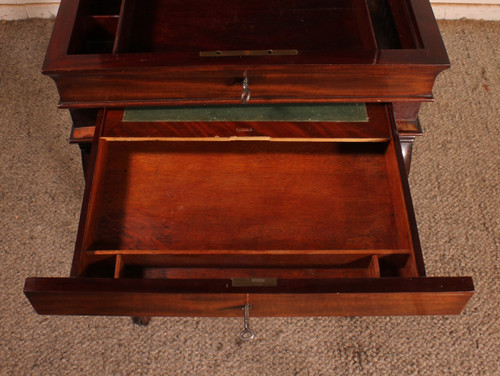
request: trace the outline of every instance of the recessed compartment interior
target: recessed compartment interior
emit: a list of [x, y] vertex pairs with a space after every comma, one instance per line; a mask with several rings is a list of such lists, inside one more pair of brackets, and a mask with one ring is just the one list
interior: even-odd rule
[[385, 143], [294, 143], [255, 141], [221, 142], [110, 141], [103, 140], [101, 146], [102, 175], [96, 205], [95, 219], [96, 227], [90, 247], [94, 249], [234, 250], [394, 249], [409, 248], [398, 235], [390, 185], [390, 177], [385, 161]]
[[87, 7], [89, 14], [100, 15], [119, 15], [121, 7], [123, 0], [87, 0], [82, 3], [82, 7]]
[[120, 18], [121, 0], [81, 0], [68, 50], [68, 54], [108, 54], [113, 52]]
[[378, 50], [397, 49], [419, 49], [423, 48], [421, 37], [415, 25], [415, 19], [409, 4], [410, 0], [395, 1], [387, 0], [367, 0], [367, 4], [369, 9], [371, 20], [377, 44]]
[[[130, 40], [126, 49], [130, 52], [183, 51], [197, 53], [204, 51], [267, 50], [298, 50], [299, 55], [302, 51], [315, 50], [346, 50], [375, 49], [371, 36], [361, 34], [364, 29], [359, 23], [370, 23], [365, 0], [295, 0], [291, 2], [287, 0], [255, 1], [236, 0], [230, 1], [209, 1], [201, 2], [194, 0], [154, 0], [146, 2], [131, 0], [127, 0], [127, 7], [132, 8], [135, 15], [134, 20], [130, 27]], [[335, 29], [343, 31], [336, 34]]]
[[223, 56], [226, 52], [231, 56], [291, 55], [338, 54], [340, 50], [347, 58], [350, 50], [358, 58], [374, 59], [377, 49], [411, 49], [422, 48], [421, 40], [414, 24], [415, 20], [410, 7], [406, 1], [397, 2], [366, 0], [295, 0], [291, 2], [283, 0], [261, 1], [208, 1], [200, 2], [193, 0], [153, 0], [145, 2], [134, 0], [81, 0], [77, 15], [68, 54], [122, 53], [140, 53], [159, 52], [178, 57]]

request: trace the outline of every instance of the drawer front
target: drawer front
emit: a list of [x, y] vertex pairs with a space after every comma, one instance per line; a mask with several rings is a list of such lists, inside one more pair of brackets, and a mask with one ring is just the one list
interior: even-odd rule
[[471, 278], [406, 278], [331, 280], [282, 281], [278, 287], [235, 288], [230, 286], [230, 281], [189, 280], [185, 281], [159, 280], [129, 280], [66, 278], [31, 278], [26, 281], [25, 292], [38, 314], [91, 315], [170, 316], [243, 316], [242, 307], [247, 303], [252, 305], [251, 316], [358, 316], [395, 315], [447, 315], [460, 313], [472, 295], [473, 287]]
[[399, 101], [407, 99], [424, 101], [432, 98], [431, 90], [435, 79], [440, 70], [430, 66], [418, 66], [411, 70], [405, 66], [344, 65], [338, 66], [273, 67], [259, 68], [246, 67], [218, 69], [201, 67], [196, 70], [168, 68], [132, 69], [125, 74], [121, 71], [107, 71], [97, 74], [90, 72], [81, 73], [77, 72], [66, 75], [52, 74], [58, 88], [63, 107], [118, 107], [139, 105], [222, 104], [240, 104], [243, 91], [243, 82], [246, 76], [251, 94], [249, 103], [353, 102], [384, 102]]

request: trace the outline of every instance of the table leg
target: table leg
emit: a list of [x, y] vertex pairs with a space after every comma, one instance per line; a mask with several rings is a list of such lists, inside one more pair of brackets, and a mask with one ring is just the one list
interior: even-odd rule
[[132, 320], [134, 324], [141, 326], [147, 326], [149, 323], [151, 319], [151, 317], [149, 316], [135, 316], [137, 317], [132, 317]]

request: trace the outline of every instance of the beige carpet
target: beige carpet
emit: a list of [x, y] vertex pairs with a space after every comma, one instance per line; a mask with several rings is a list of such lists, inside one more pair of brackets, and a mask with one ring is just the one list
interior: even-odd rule
[[477, 291], [462, 315], [451, 317], [418, 317], [253, 319], [251, 323], [258, 336], [254, 342], [241, 344], [236, 338], [243, 324], [241, 319], [209, 318], [154, 318], [148, 327], [134, 326], [129, 317], [46, 317], [36, 315], [22, 292], [25, 277], [33, 276], [67, 276], [69, 272], [83, 186], [78, 148], [67, 144], [70, 120], [66, 111], [56, 109], [58, 99], [54, 83], [39, 73], [52, 24], [50, 20], [0, 23], [0, 375], [356, 375], [500, 375], [500, 333], [499, 312], [500, 176], [500, 23], [472, 22], [442, 22], [441, 26], [453, 67], [439, 76], [435, 89], [436, 102], [424, 106], [420, 117], [426, 134], [417, 141], [410, 178], [428, 274], [432, 276], [473, 275]]

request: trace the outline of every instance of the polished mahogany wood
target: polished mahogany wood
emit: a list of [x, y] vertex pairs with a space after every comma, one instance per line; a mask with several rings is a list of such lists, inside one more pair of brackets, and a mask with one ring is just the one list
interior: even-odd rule
[[[432, 97], [431, 91], [436, 75], [450, 65], [428, 2], [419, 0], [380, 1], [375, 5], [358, 0], [327, 0], [286, 2], [275, 0], [277, 7], [252, 2], [238, 1], [239, 7], [221, 1], [196, 3], [174, 0], [157, 0], [146, 5], [132, 0], [112, 1], [108, 8], [94, 6], [91, 0], [62, 0], [60, 9], [44, 65], [44, 72], [55, 80], [64, 106], [74, 108], [109, 106], [204, 103], [235, 104], [240, 100], [242, 80], [246, 74], [252, 90], [252, 103], [322, 101], [425, 101]], [[287, 55], [199, 57], [198, 49], [217, 47], [240, 50], [260, 48], [272, 51], [273, 47], [264, 47], [263, 43], [289, 49], [296, 45], [297, 55]], [[201, 22], [206, 16], [215, 12], [220, 23]], [[88, 54], [85, 35], [97, 50]], [[306, 34], [294, 24], [311, 24]], [[214, 30], [213, 34], [199, 31], [200, 25]], [[119, 21], [112, 42], [111, 37], [116, 17]], [[340, 24], [327, 19], [338, 15]], [[327, 32], [332, 25], [338, 25], [334, 32]], [[215, 38], [223, 29], [225, 38]], [[184, 29], [194, 36], [186, 39]], [[107, 54], [100, 50], [110, 45]], [[240, 20], [240, 29], [232, 20]], [[279, 28], [271, 34], [269, 27]], [[264, 22], [271, 17], [275, 22]], [[86, 45], [78, 49], [75, 45]], [[386, 42], [395, 39], [396, 43]]]
[[369, 315], [443, 315], [460, 313], [474, 292], [471, 277], [457, 278], [412, 278], [297, 280], [280, 280], [277, 287], [232, 287], [230, 281], [222, 280], [119, 279], [77, 278], [28, 278], [24, 290], [38, 314], [164, 316], [242, 316], [241, 308], [247, 303], [252, 304], [251, 316], [300, 316]]
[[248, 141], [225, 142], [221, 141], [114, 141], [102, 138], [99, 145], [101, 152], [96, 162], [96, 166], [102, 166], [92, 198], [95, 211], [89, 221], [95, 220], [96, 226], [89, 245], [90, 249], [197, 249], [201, 250], [220, 249], [298, 250], [306, 249], [397, 249], [409, 247], [407, 241], [394, 236], [403, 230], [394, 219], [405, 214], [394, 213], [394, 201], [402, 200], [402, 196], [391, 196], [390, 181], [399, 179], [399, 175], [387, 168], [385, 157], [386, 144], [380, 143], [351, 144]]
[[362, 65], [354, 66], [336, 65], [326, 66], [310, 65], [301, 67], [291, 64], [290, 66], [248, 67], [229, 67], [223, 70], [211, 68], [175, 67], [153, 67], [146, 70], [134, 69], [124, 74], [119, 70], [106, 71], [98, 75], [75, 71], [68, 75], [56, 74], [52, 76], [56, 81], [61, 98], [61, 106], [71, 108], [117, 107], [151, 105], [228, 104], [241, 104], [242, 82], [246, 72], [252, 92], [251, 103], [360, 102], [426, 101], [433, 99], [431, 92], [436, 75], [445, 68], [430, 66], [416, 66], [412, 68], [387, 65]]
[[[347, 148], [336, 151], [331, 145], [317, 145], [313, 147], [297, 144], [267, 144], [219, 143], [120, 142], [110, 142], [106, 145], [109, 159], [97, 161], [105, 165], [101, 191], [104, 196], [94, 198], [99, 201], [98, 228], [92, 248], [147, 249], [229, 249], [236, 244], [239, 249], [308, 249], [312, 247], [323, 249], [335, 248], [354, 249], [366, 246], [358, 240], [371, 241], [371, 247], [391, 248], [399, 245], [393, 244], [392, 229], [391, 197], [385, 195], [388, 186], [379, 183], [375, 192], [371, 183], [364, 185], [355, 182], [363, 181], [370, 182], [370, 176], [384, 174], [377, 156], [378, 149], [367, 148], [365, 155], [355, 156]], [[352, 232], [356, 226], [364, 236], [356, 236], [357, 231], [349, 235], [350, 241], [339, 233], [326, 242], [322, 238], [329, 228], [342, 228], [341, 234]], [[338, 172], [338, 167], [347, 164], [353, 168], [352, 173]]]

